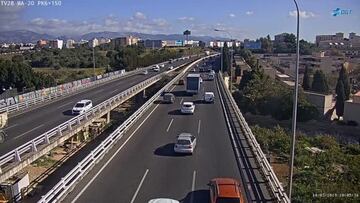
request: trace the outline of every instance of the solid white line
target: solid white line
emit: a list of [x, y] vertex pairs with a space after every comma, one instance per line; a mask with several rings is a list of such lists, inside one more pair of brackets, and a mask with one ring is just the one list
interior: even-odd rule
[[6, 130], [7, 130], [14, 127], [18, 125], [19, 124], [14, 124], [14, 125], [6, 127], [6, 128], [3, 129]]
[[39, 128], [44, 126], [44, 124], [42, 124], [38, 126], [34, 128], [33, 128], [30, 130], [21, 134], [20, 135], [15, 137], [15, 139], [17, 139], [28, 133], [33, 131]]
[[180, 102], [181, 105], [183, 101], [183, 97]]
[[140, 183], [136, 191], [135, 192], [135, 193], [130, 203], [133, 203], [134, 202], [139, 191], [147, 175], [149, 171], [149, 170], [148, 168], [145, 172], [145, 173], [142, 178]]
[[57, 109], [59, 109], [69, 104], [74, 103], [72, 102], [68, 102], [68, 103], [58, 106]]
[[191, 191], [194, 191], [195, 190], [195, 186], [196, 174], [196, 170], [193, 171], [192, 185]]
[[198, 125], [198, 136], [200, 134], [201, 122], [201, 120], [199, 118]]
[[168, 132], [174, 119], [172, 118], [167, 128], [166, 132]]
[[102, 167], [85, 186], [71, 202], [71, 203], [75, 203], [77, 200], [84, 192], [89, 186], [97, 177], [104, 169], [112, 160], [119, 152], [132, 137], [137, 131], [145, 122], [151, 115], [156, 109], [159, 105], [158, 103], [154, 108], [148, 115], [140, 124], [126, 140], [110, 158]]

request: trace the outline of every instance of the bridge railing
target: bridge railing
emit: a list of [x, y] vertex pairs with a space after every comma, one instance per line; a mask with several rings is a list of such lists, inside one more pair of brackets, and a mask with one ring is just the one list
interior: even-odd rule
[[181, 72], [167, 84], [162, 88], [154, 95], [134, 113], [113, 132], [103, 141], [87, 156], [74, 168], [55, 185], [51, 190], [37, 202], [40, 203], [57, 202], [64, 198], [67, 193], [75, 186], [75, 184], [85, 176], [95, 164], [99, 162], [103, 157], [115, 144], [134, 123], [148, 110], [153, 103], [163, 92], [167, 90], [178, 80], [185, 74], [187, 70], [195, 64], [204, 59], [209, 57], [204, 57], [193, 62], [189, 65]]
[[251, 149], [255, 156], [256, 161], [264, 176], [267, 180], [267, 183], [271, 190], [274, 196], [278, 202], [283, 202], [288, 203], [290, 201], [286, 193], [272, 168], [267, 159], [255, 137], [242, 114], [230, 91], [225, 87], [225, 83], [223, 79], [221, 72], [218, 77], [222, 85], [222, 87], [227, 95], [228, 100], [229, 99], [232, 109], [234, 109], [238, 122], [239, 123], [249, 145], [250, 145]]
[[[149, 69], [155, 65], [165, 64], [169, 63], [166, 61], [146, 67], [137, 69], [129, 72], [125, 72], [124, 70], [107, 73], [103, 75], [99, 75], [95, 77], [82, 79], [53, 87], [35, 91], [21, 95], [16, 96], [12, 98], [5, 98], [7, 99], [0, 100], [0, 106], [5, 105], [2, 107], [0, 107], [0, 111], [6, 111], [10, 114], [19, 111], [24, 110], [36, 105], [43, 103], [65, 96], [72, 94], [78, 91], [83, 90], [90, 87], [96, 86], [121, 77], [129, 76], [138, 74], [146, 69]], [[9, 99], [13, 102], [16, 102], [13, 104], [7, 105]], [[194, 57], [195, 55], [189, 56]]]

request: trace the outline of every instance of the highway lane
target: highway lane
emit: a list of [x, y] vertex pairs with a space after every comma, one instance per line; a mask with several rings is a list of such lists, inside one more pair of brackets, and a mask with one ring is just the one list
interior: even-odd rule
[[[77, 93], [68, 97], [62, 98], [51, 103], [45, 104], [45, 105], [31, 110], [10, 118], [9, 121], [9, 126], [5, 129], [7, 136], [5, 143], [2, 144], [0, 150], [0, 156], [43, 133], [70, 119], [74, 115], [71, 115], [71, 110], [75, 103], [83, 99], [91, 99], [94, 106], [140, 82], [157, 74], [156, 72], [149, 71], [148, 75], [143, 75], [139, 74], [112, 81], [108, 83]], [[186, 61], [184, 60], [180, 61], [177, 61], [169, 65], [175, 66]], [[159, 72], [163, 72], [167, 70], [168, 65], [167, 65]]]
[[[174, 86], [173, 91], [177, 96], [174, 104], [155, 104], [138, 124], [134, 125], [133, 129], [128, 132], [125, 138], [114, 147], [107, 157], [116, 152], [109, 161], [103, 160], [76, 186], [73, 192], [68, 195], [64, 202], [100, 202], [143, 203], [152, 198], [165, 197], [196, 203], [209, 202], [208, 181], [216, 177], [232, 177], [240, 180], [239, 170], [235, 158], [216, 87], [214, 81], [204, 81], [202, 91], [214, 91], [216, 100], [214, 104], [202, 104], [202, 94], [190, 97], [182, 94], [186, 86]], [[197, 148], [192, 156], [177, 155], [173, 151], [173, 146], [177, 135], [182, 132], [188, 132], [197, 136]], [[196, 105], [195, 115], [180, 115], [179, 110], [181, 101], [194, 101]]]

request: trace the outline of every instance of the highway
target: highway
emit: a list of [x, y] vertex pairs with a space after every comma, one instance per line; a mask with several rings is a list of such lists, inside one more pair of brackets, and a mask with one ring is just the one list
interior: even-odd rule
[[[45, 132], [70, 119], [74, 115], [71, 115], [71, 110], [75, 103], [83, 99], [88, 99], [92, 100], [94, 106], [142, 81], [167, 70], [169, 65], [167, 65], [158, 72], [153, 72], [151, 71], [146, 75], [137, 74], [139, 75], [128, 76], [91, 88], [79, 92], [67, 97], [61, 98], [53, 102], [45, 104], [42, 106], [37, 107], [10, 118], [9, 120], [8, 127], [4, 130], [7, 134], [5, 142], [1, 145], [0, 152], [0, 156], [10, 151], [36, 137]], [[192, 59], [177, 61], [170, 65], [175, 66], [188, 61]]]
[[[73, 202], [84, 203], [107, 202], [136, 203], [144, 203], [153, 198], [167, 197], [187, 202], [198, 203], [209, 202], [209, 193], [207, 185], [210, 179], [217, 177], [229, 177], [236, 178], [241, 182], [239, 170], [231, 142], [217, 90], [215, 81], [204, 81], [202, 85], [202, 93], [194, 96], [188, 96], [184, 95], [185, 85], [175, 85], [170, 89], [176, 96], [175, 102], [171, 104], [164, 104], [156, 101], [148, 111], [126, 134], [110, 151], [101, 162], [96, 165], [63, 201], [67, 203]], [[173, 148], [176, 136], [183, 132], [189, 132], [197, 137], [197, 145], [193, 155], [178, 155], [173, 152]], [[180, 115], [180, 103], [185, 101], [195, 101], [196, 107], [194, 115]], [[215, 102], [211, 104], [202, 104], [202, 96], [204, 91], [211, 91], [215, 93]]]

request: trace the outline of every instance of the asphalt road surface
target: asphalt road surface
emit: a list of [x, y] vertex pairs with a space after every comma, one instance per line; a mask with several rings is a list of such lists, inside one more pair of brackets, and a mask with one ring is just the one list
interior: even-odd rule
[[[171, 104], [164, 104], [157, 101], [143, 116], [110, 151], [98, 165], [85, 177], [78, 184], [70, 194], [65, 198], [63, 202], [94, 203], [99, 202], [144, 203], [153, 198], [167, 197], [179, 200], [183, 202], [196, 203], [209, 202], [208, 182], [213, 178], [220, 177], [230, 177], [240, 180], [239, 168], [236, 163], [235, 157], [218, 94], [215, 81], [203, 81], [201, 93], [194, 96], [188, 96], [184, 94], [185, 86], [174, 85], [172, 91], [176, 96], [175, 102]], [[197, 145], [193, 155], [181, 155], [173, 153], [173, 148], [176, 136], [184, 131], [197, 136]], [[194, 101], [196, 106], [194, 115], [180, 115], [180, 104], [185, 101]], [[215, 93], [215, 102], [211, 104], [206, 104], [202, 102], [203, 91], [211, 91]]]
[[[5, 141], [0, 148], [0, 156], [8, 152], [25, 143], [47, 131], [72, 118], [71, 110], [75, 103], [83, 99], [88, 99], [92, 100], [94, 106], [129, 88], [155, 75], [168, 70], [168, 64], [158, 72], [148, 71], [150, 72], [146, 75], [139, 74], [118, 79], [78, 93], [31, 110], [10, 118], [8, 122], [8, 126], [5, 130], [7, 136]], [[182, 61], [177, 61], [169, 65], [176, 66], [190, 60], [180, 60]]]

